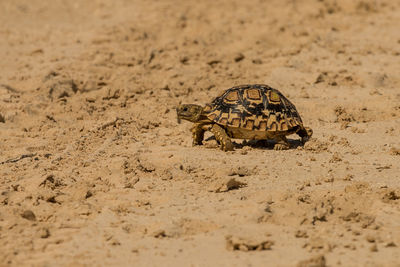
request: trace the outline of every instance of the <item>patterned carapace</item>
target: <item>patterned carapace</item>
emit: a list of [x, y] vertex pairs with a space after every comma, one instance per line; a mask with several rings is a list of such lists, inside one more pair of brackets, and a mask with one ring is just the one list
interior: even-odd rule
[[204, 111], [209, 119], [224, 126], [240, 128], [248, 130], [275, 132], [287, 131], [294, 130], [303, 124], [301, 118], [293, 104], [277, 90], [265, 85], [256, 84], [254, 85], [243, 85], [234, 87], [227, 90], [221, 95], [214, 99], [211, 104], [206, 105]]

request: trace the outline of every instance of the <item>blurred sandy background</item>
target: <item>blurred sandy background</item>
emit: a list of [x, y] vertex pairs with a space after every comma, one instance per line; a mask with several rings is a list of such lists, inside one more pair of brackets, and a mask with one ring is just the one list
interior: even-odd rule
[[[1, 0], [0, 8], [0, 266], [385, 266], [400, 266], [400, 0], [361, 0], [155, 1]], [[203, 104], [209, 102], [223, 89], [245, 83], [264, 83], [278, 89], [296, 105], [305, 123], [314, 129], [314, 138], [303, 147], [296, 147], [298, 136], [292, 136], [293, 150], [277, 151], [239, 140], [237, 151], [226, 153], [219, 150], [212, 139], [203, 147], [191, 147], [190, 123], [177, 124], [175, 106], [181, 102]]]

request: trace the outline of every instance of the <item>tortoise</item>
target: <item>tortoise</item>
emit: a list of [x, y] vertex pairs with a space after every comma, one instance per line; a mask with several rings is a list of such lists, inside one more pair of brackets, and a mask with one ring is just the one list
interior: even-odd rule
[[195, 104], [182, 104], [177, 107], [178, 123], [182, 119], [195, 123], [191, 130], [193, 137], [193, 146], [202, 145], [205, 131], [211, 131], [214, 135], [222, 150], [227, 151], [231, 151], [234, 147], [231, 139], [266, 140], [271, 139], [277, 141], [273, 148], [276, 150], [282, 150], [289, 149], [290, 145], [285, 136], [295, 133], [299, 135], [303, 144], [311, 137], [313, 132], [311, 128], [303, 126], [302, 120], [295, 106], [279, 91], [267, 85], [257, 84], [251, 85], [240, 85], [226, 90], [209, 104], [207, 104], [203, 107]]

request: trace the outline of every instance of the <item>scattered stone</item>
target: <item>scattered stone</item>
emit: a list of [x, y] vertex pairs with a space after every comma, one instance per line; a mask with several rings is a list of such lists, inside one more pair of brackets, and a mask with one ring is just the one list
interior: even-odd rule
[[325, 183], [333, 183], [334, 181], [334, 177], [326, 177], [324, 180]]
[[48, 94], [51, 99], [57, 98], [56, 99], [62, 98], [69, 97], [73, 95], [78, 91], [78, 87], [74, 80], [67, 78], [58, 78], [54, 80], [52, 79], [45, 83], [45, 86], [48, 91]]
[[253, 59], [252, 62], [254, 64], [262, 64], [263, 63], [261, 59]]
[[229, 170], [228, 173], [229, 176], [233, 176], [238, 175], [240, 177], [242, 177], [252, 175], [252, 171], [250, 171], [247, 167], [241, 166], [237, 167], [236, 167]]
[[138, 169], [144, 172], [148, 172], [148, 173], [152, 172], [156, 170], [156, 168], [154, 164], [145, 159], [141, 158], [140, 160], [139, 158], [139, 162]]
[[126, 179], [124, 183], [124, 188], [132, 188], [130, 189], [135, 188], [133, 187], [137, 184], [135, 183], [138, 183], [140, 179], [137, 177], [133, 177], [132, 179], [126, 178]]
[[338, 141], [337, 140], [337, 144], [339, 144], [343, 146], [348, 147], [350, 146], [350, 144], [347, 138], [343, 137]]
[[264, 208], [264, 211], [268, 213], [272, 213], [271, 205], [268, 203], [267, 202]]
[[345, 248], [352, 250], [356, 250], [356, 246], [353, 244], [345, 244], [344, 247]]
[[43, 228], [39, 230], [39, 234], [40, 238], [44, 238], [43, 239], [50, 237], [50, 232], [47, 228]]
[[213, 59], [215, 60], [211, 60], [207, 62], [208, 65], [213, 66], [218, 64], [222, 62], [219, 60]]
[[172, 172], [170, 171], [172, 170], [167, 169], [163, 169], [157, 172], [159, 177], [161, 177], [162, 180], [170, 180], [174, 178], [174, 176]]
[[391, 148], [389, 152], [391, 155], [400, 155], [400, 149], [396, 148]]
[[341, 155], [337, 152], [335, 152], [332, 156], [332, 157], [329, 161], [330, 163], [334, 163], [342, 161]]
[[153, 237], [158, 238], [162, 238], [167, 237], [165, 230], [160, 229], [160, 230], [155, 231], [152, 235]]
[[394, 242], [390, 241], [392, 242], [388, 242], [386, 245], [386, 247], [397, 247], [397, 246]]
[[306, 231], [304, 230], [297, 230], [295, 234], [295, 237], [298, 238], [308, 238], [308, 235]]
[[354, 230], [352, 231], [353, 235], [357, 236], [361, 235], [361, 232], [358, 230]]
[[102, 97], [103, 100], [107, 100], [116, 99], [120, 98], [120, 97], [122, 93], [120, 89], [116, 88], [108, 88], [104, 93]]
[[328, 252], [332, 250], [332, 246], [327, 242], [321, 238], [319, 237], [315, 237], [308, 240], [308, 242], [303, 246], [308, 249], [309, 252], [316, 251], [320, 251], [322, 250]]
[[113, 237], [113, 238], [109, 240], [110, 244], [113, 246], [117, 246], [121, 245], [120, 241], [117, 239]]
[[326, 265], [326, 261], [324, 256], [322, 255], [314, 257], [301, 261], [297, 264], [297, 267], [325, 267]]
[[377, 244], [374, 244], [370, 247], [370, 251], [373, 252], [378, 252], [378, 249]]
[[352, 181], [354, 177], [355, 176], [351, 174], [347, 174], [343, 179], [345, 181]]
[[11, 86], [4, 84], [0, 84], [0, 88], [5, 88], [8, 92], [17, 93], [15, 94], [20, 93], [19, 90], [18, 90]]
[[345, 122], [349, 123], [350, 122], [355, 121], [355, 119], [353, 115], [347, 112], [347, 111], [344, 107], [340, 106], [336, 106], [334, 110], [336, 117], [337, 117], [336, 122]]
[[304, 149], [308, 151], [319, 152], [325, 151], [328, 150], [328, 143], [326, 142], [319, 141], [319, 140], [315, 138], [311, 138], [304, 146]]
[[238, 181], [234, 178], [226, 177], [227, 178], [223, 178], [216, 181], [209, 189], [210, 192], [215, 192], [217, 193], [226, 192], [231, 190], [238, 189], [245, 186], [246, 184], [242, 182]]
[[5, 123], [5, 119], [3, 115], [0, 113], [0, 123]]
[[60, 179], [56, 179], [54, 175], [52, 174], [48, 174], [45, 179], [39, 184], [39, 187], [49, 188], [53, 190], [57, 187], [61, 186], [63, 185], [61, 180]]
[[93, 193], [89, 190], [88, 190], [86, 186], [82, 186], [84, 187], [78, 188], [72, 193], [72, 195], [73, 199], [78, 200], [85, 200], [93, 196]]
[[380, 166], [375, 168], [380, 172], [383, 170], [389, 169], [393, 166], [391, 165], [383, 165], [385, 166]]
[[392, 191], [385, 193], [383, 197], [382, 198], [383, 202], [387, 203], [391, 201], [394, 201], [400, 199], [400, 193], [399, 193], [395, 191]]
[[227, 236], [226, 239], [226, 248], [231, 251], [237, 250], [244, 251], [254, 251], [271, 250], [272, 246], [274, 245], [274, 241], [268, 240], [260, 241], [252, 240], [245, 238], [229, 236]]
[[303, 203], [310, 204], [312, 203], [311, 196], [308, 194], [303, 194], [305, 195], [301, 195], [298, 197], [298, 201], [299, 201]]
[[313, 211], [312, 216], [312, 221], [311, 221], [313, 225], [318, 221], [325, 222], [327, 221], [327, 217], [332, 214], [333, 214], [334, 210], [334, 207], [332, 203], [332, 200], [328, 199], [326, 201], [322, 201], [316, 205]]
[[93, 193], [89, 190], [86, 192], [85, 199], [87, 199], [93, 196]]
[[365, 133], [366, 132], [365, 129], [361, 129], [357, 127], [351, 127], [351, 131], [354, 133]]
[[185, 65], [188, 65], [189, 59], [189, 57], [188, 56], [184, 56], [180, 58], [180, 62]]
[[376, 241], [375, 237], [369, 234], [369, 235], [366, 236], [366, 240], [371, 243], [374, 243]]
[[319, 74], [314, 83], [315, 84], [324, 82], [327, 76], [327, 72], [321, 72], [323, 73]]
[[239, 62], [243, 60], [245, 57], [242, 53], [239, 53], [234, 56], [234, 60], [235, 62]]
[[32, 221], [36, 221], [36, 217], [34, 213], [30, 210], [25, 210], [21, 215], [22, 218]]
[[96, 98], [95, 97], [87, 96], [85, 99], [87, 102], [92, 103], [96, 102]]
[[350, 212], [350, 213], [344, 216], [340, 216], [341, 219], [348, 222], [353, 222], [360, 223], [362, 228], [367, 228], [373, 225], [375, 221], [375, 217], [373, 216], [357, 212]]

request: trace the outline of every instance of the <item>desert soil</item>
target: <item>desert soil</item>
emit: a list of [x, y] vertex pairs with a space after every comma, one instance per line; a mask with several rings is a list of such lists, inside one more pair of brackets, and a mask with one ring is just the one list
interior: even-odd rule
[[[400, 266], [400, 0], [342, 0], [160, 1], [2, 0], [0, 7], [0, 266], [9, 266], [379, 266]], [[292, 148], [286, 151], [274, 151], [272, 142], [263, 144], [235, 139], [235, 152], [222, 152], [209, 133], [203, 147], [191, 147], [190, 122], [177, 123], [175, 108], [179, 103], [206, 104], [226, 88], [247, 83], [267, 84], [278, 89], [296, 105], [305, 124], [314, 130], [313, 138], [303, 147], [296, 135], [290, 136]]]

